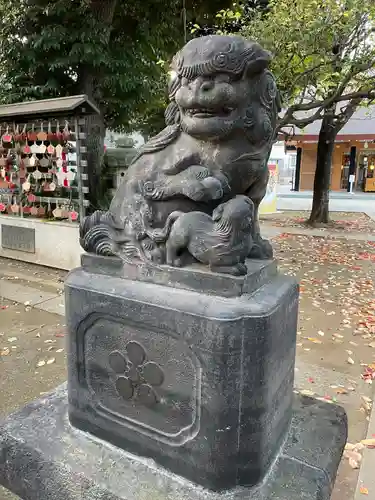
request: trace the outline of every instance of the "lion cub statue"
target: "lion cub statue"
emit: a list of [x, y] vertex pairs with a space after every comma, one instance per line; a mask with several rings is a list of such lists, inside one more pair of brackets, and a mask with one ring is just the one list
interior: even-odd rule
[[202, 212], [195, 211], [186, 213], [179, 211], [174, 211], [168, 216], [165, 227], [161, 230], [156, 230], [148, 236], [159, 243], [165, 243], [166, 251], [166, 265], [180, 267], [192, 262], [190, 257], [203, 264], [208, 265], [211, 271], [216, 272], [235, 275], [242, 275], [247, 273], [245, 261], [250, 252], [252, 245], [251, 233], [254, 210], [254, 203], [246, 196], [239, 195], [218, 206], [213, 212], [212, 217]]

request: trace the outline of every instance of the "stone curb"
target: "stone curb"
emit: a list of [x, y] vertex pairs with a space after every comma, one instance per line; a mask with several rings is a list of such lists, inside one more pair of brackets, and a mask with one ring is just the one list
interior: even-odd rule
[[[359, 473], [356, 491], [354, 496], [354, 500], [362, 500], [367, 497], [360, 491], [361, 486], [367, 488], [369, 492], [367, 498], [371, 499], [375, 499], [375, 481], [374, 477], [375, 465], [375, 449], [365, 449], [363, 453], [363, 458]], [[375, 409], [374, 404], [370, 416], [366, 439], [370, 439], [375, 437]], [[373, 392], [375, 398], [375, 389]]]
[[51, 313], [57, 314], [63, 316], [65, 315], [64, 300], [64, 296], [59, 294], [42, 291], [25, 285], [13, 283], [5, 280], [1, 282], [1, 296], [8, 300], [22, 304], [28, 303], [29, 306]]
[[37, 276], [31, 275], [24, 273], [7, 270], [6, 272], [0, 270], [0, 280], [8, 281], [17, 283], [23, 281], [28, 282], [31, 284], [36, 284], [49, 287], [55, 289], [59, 291], [63, 289], [63, 283], [54, 281], [46, 280], [42, 278], [38, 278]]

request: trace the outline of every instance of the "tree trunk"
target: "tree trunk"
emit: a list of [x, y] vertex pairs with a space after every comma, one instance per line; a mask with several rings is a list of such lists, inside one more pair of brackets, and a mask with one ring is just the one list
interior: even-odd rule
[[[90, 202], [90, 207], [89, 212], [99, 209], [105, 209], [105, 190], [106, 180], [102, 178], [104, 147], [104, 139], [106, 130], [103, 110], [101, 104], [100, 79], [100, 70], [91, 66], [82, 66], [79, 76], [79, 82], [80, 92], [86, 94], [91, 101], [96, 104], [101, 112], [100, 115], [87, 116], [86, 121], [87, 146], [88, 178], [88, 182], [89, 192], [87, 197]], [[91, 9], [96, 19], [104, 26], [108, 28], [112, 25], [115, 9], [117, 4], [117, 0], [93, 0], [91, 3]], [[103, 36], [108, 37], [108, 44], [110, 41], [110, 30], [103, 30]]]
[[314, 189], [312, 210], [308, 222], [309, 224], [322, 223], [328, 223], [329, 219], [329, 195], [331, 175], [331, 171], [332, 159], [337, 131], [334, 122], [334, 114], [328, 111], [323, 118], [318, 141], [316, 169], [314, 180]]
[[312, 210], [308, 222], [309, 224], [313, 225], [317, 223], [329, 223], [329, 192], [330, 188], [332, 160], [336, 137], [339, 132], [350, 119], [360, 104], [361, 99], [354, 99], [345, 106], [337, 115], [336, 105], [327, 109], [323, 118], [318, 141], [317, 158], [315, 175], [314, 180], [314, 189]]
[[85, 122], [87, 137], [86, 143], [87, 147], [88, 181], [89, 192], [87, 198], [90, 202], [90, 206], [89, 213], [98, 209], [107, 209], [104, 199], [105, 199], [105, 179], [103, 179], [103, 167], [104, 145], [105, 129], [104, 120], [102, 115], [87, 116]]

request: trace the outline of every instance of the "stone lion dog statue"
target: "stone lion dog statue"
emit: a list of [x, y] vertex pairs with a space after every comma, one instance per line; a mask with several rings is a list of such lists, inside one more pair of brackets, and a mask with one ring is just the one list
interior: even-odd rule
[[[165, 113], [166, 128], [142, 147], [133, 161], [115, 195], [108, 212], [96, 212], [81, 222], [81, 244], [86, 251], [106, 255], [117, 255], [126, 261], [135, 263], [182, 264], [181, 260], [173, 254], [169, 239], [177, 239], [177, 228], [186, 226], [189, 219], [189, 237], [185, 249], [197, 261], [210, 266], [212, 270], [231, 269], [235, 274], [240, 269], [233, 262], [242, 263], [244, 248], [248, 249], [248, 258], [272, 259], [272, 248], [268, 241], [261, 238], [258, 216], [259, 205], [266, 192], [269, 175], [267, 163], [275, 136], [279, 99], [274, 77], [268, 68], [272, 56], [255, 42], [236, 36], [209, 35], [189, 41], [173, 59], [169, 87], [170, 103]], [[235, 204], [245, 199], [236, 196], [247, 197], [252, 203], [253, 210], [249, 242], [238, 245], [234, 238], [232, 248], [216, 247], [217, 241], [213, 237], [211, 249], [206, 248], [200, 253], [197, 242], [205, 224], [209, 226], [218, 210], [226, 211], [226, 203], [233, 199]], [[182, 213], [174, 222], [167, 240], [162, 242], [155, 236], [171, 222], [171, 213]], [[231, 227], [235, 228], [237, 221], [233, 220]], [[209, 245], [210, 237], [204, 243]], [[234, 257], [229, 259], [230, 251]]]

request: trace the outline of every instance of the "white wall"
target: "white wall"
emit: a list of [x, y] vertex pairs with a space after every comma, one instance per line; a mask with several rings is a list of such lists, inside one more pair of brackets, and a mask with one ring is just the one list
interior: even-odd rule
[[[79, 229], [78, 224], [52, 221], [48, 222], [40, 220], [0, 215], [0, 256], [66, 270], [70, 270], [80, 265], [80, 256], [83, 252], [79, 244]], [[21, 251], [2, 248], [1, 241], [1, 225], [8, 225], [31, 228], [35, 229], [35, 253], [29, 253]]]

